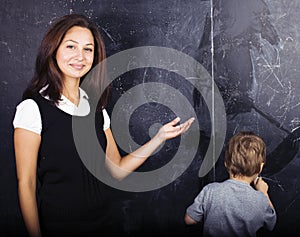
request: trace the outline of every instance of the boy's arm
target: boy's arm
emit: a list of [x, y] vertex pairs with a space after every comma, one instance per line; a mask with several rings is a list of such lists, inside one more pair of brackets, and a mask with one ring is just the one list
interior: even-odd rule
[[268, 199], [269, 201], [270, 206], [274, 209], [274, 207], [269, 197], [268, 192], [268, 184], [264, 181], [263, 180], [261, 177], [259, 177], [255, 180], [254, 185], [255, 189], [262, 192]]
[[205, 195], [207, 191], [208, 186], [205, 186], [197, 196], [194, 200], [194, 201], [186, 210], [184, 220], [187, 225], [191, 225], [196, 224], [203, 221], [203, 217], [206, 203], [207, 202], [205, 196], [207, 195]]
[[259, 177], [254, 181], [254, 185], [257, 190], [262, 192], [267, 198], [269, 202], [270, 207], [267, 208], [265, 214], [265, 226], [269, 231], [273, 230], [276, 224], [277, 218], [275, 210], [273, 205], [269, 197], [268, 192], [268, 186], [266, 182], [265, 183], [261, 177]]
[[187, 225], [191, 225], [196, 224], [198, 223], [193, 219], [186, 213], [184, 219], [184, 220]]

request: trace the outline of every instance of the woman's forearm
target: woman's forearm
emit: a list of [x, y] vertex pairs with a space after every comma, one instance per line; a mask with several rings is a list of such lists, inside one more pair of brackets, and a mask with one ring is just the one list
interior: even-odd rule
[[41, 237], [39, 221], [37, 205], [35, 192], [36, 186], [35, 184], [31, 184], [27, 182], [18, 181], [18, 190], [20, 206], [25, 225], [27, 230], [30, 237]]
[[139, 148], [133, 152], [127, 155], [122, 158], [119, 153], [117, 147], [110, 129], [107, 129], [106, 133], [107, 141], [106, 159], [106, 163], [113, 177], [119, 180], [121, 180], [142, 165], [155, 150], [167, 140], [178, 136], [185, 132], [190, 126], [194, 119], [193, 117], [180, 125], [177, 125], [179, 118], [177, 118], [172, 121], [164, 125], [152, 139]]
[[129, 174], [135, 170], [145, 162], [151, 155], [163, 142], [162, 140], [157, 137], [159, 136], [156, 136], [139, 148], [133, 152], [123, 157], [122, 158], [117, 156], [113, 155], [113, 153], [109, 154], [107, 154], [107, 161], [106, 163], [110, 170], [112, 174], [116, 179], [120, 180], [124, 178]]

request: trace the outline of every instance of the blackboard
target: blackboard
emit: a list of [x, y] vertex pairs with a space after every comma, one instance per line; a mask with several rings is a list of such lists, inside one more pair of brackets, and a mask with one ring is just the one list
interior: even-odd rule
[[[29, 0], [25, 1], [11, 0], [2, 0], [1, 5], [0, 23], [1, 27], [0, 46], [1, 61], [0, 118], [1, 143], [0, 148], [0, 236], [21, 236], [26, 234], [18, 204], [17, 185], [13, 147], [13, 131], [12, 122], [16, 105], [20, 102], [23, 90], [33, 75], [35, 56], [41, 40], [48, 27], [60, 16], [71, 13], [83, 13], [96, 21], [104, 39], [108, 57], [131, 48], [144, 46], [163, 47], [173, 49], [190, 57], [200, 63], [214, 80], [224, 100], [226, 111], [226, 137], [223, 146], [235, 132], [241, 130], [251, 130], [262, 136], [267, 145], [268, 156], [266, 169], [263, 174], [270, 187], [270, 195], [278, 213], [278, 222], [272, 236], [281, 236], [299, 232], [299, 178], [299, 137], [300, 115], [299, 48], [300, 37], [298, 26], [300, 5], [297, 0], [260, 1], [238, 0], [215, 1], [185, 0], [172, 1], [152, 0], [133, 1], [127, 0], [85, 0], [47, 1]], [[183, 222], [185, 209], [204, 185], [210, 182], [224, 180], [227, 176], [222, 163], [224, 155], [223, 151], [217, 158], [216, 166], [204, 177], [199, 177], [199, 170], [210, 140], [213, 127], [208, 107], [201, 93], [193, 84], [174, 71], [158, 68], [140, 68], [126, 72], [113, 80], [113, 97], [108, 110], [112, 116], [116, 104], [126, 92], [140, 85], [142, 86], [152, 82], [169, 85], [186, 98], [188, 107], [178, 111], [185, 117], [195, 113], [200, 127], [190, 131], [201, 138], [191, 163], [180, 176], [166, 186], [146, 192], [130, 192], [112, 189], [112, 194], [117, 197], [112, 205], [112, 211], [121, 223], [121, 232], [127, 235], [163, 234], [199, 236], [201, 227], [186, 227]], [[153, 95], [164, 100], [160, 103], [151, 102], [142, 104], [131, 114], [127, 113], [128, 109], [124, 108], [124, 115], [129, 122], [128, 127], [133, 141], [140, 145], [147, 141], [155, 131], [157, 124], [169, 121], [177, 115], [165, 104], [172, 103], [172, 96], [164, 98], [164, 89], [158, 88]], [[167, 164], [176, 153], [181, 140], [175, 139], [165, 143], [160, 152], [153, 155], [137, 172], [143, 172], [156, 169]], [[145, 96], [153, 96], [140, 89], [136, 100]], [[184, 144], [183, 154], [189, 155], [189, 144]], [[261, 14], [261, 17], [253, 19], [254, 14]], [[178, 167], [172, 167], [175, 174]], [[120, 148], [123, 153], [127, 151]]]

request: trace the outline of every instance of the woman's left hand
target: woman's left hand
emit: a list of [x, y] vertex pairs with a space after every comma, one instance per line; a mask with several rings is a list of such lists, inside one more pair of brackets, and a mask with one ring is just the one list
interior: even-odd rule
[[180, 121], [180, 118], [178, 117], [166, 124], [160, 128], [157, 134], [158, 138], [163, 142], [164, 141], [178, 136], [182, 134], [188, 130], [192, 123], [195, 119], [193, 117], [189, 119], [183, 123], [179, 125], [175, 125]]

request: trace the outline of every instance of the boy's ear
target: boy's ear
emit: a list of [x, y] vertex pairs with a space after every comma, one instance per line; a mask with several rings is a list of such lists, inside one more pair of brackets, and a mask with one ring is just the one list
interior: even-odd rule
[[260, 172], [261, 174], [264, 164], [264, 163], [261, 163]]

